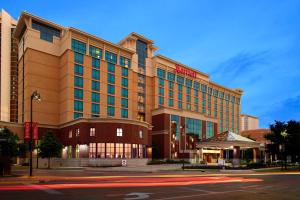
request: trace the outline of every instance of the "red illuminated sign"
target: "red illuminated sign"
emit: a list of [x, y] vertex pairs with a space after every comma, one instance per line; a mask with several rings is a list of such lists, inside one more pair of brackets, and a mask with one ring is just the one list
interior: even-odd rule
[[196, 78], [196, 72], [193, 71], [182, 67], [178, 65], [176, 65], [176, 67], [175, 72], [181, 74], [186, 75], [191, 77]]
[[[24, 125], [24, 139], [26, 140], [30, 140], [30, 122], [25, 122]], [[38, 123], [34, 122], [32, 123], [33, 135], [33, 140], [38, 140]]]

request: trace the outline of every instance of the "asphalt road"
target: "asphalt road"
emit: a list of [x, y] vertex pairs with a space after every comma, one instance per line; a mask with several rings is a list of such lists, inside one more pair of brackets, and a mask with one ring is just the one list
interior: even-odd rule
[[290, 174], [206, 174], [202, 174], [199, 172], [146, 173], [117, 173], [89, 172], [81, 170], [57, 171], [48, 171], [44, 170], [39, 172], [38, 177], [32, 179], [24, 178], [20, 180], [16, 179], [7, 179], [4, 181], [0, 179], [0, 200], [28, 199], [33, 200], [53, 200], [68, 199], [77, 200], [86, 199], [90, 200], [115, 199], [123, 199], [127, 200], [136, 199], [167, 200], [170, 199], [207, 199], [221, 200], [230, 199], [249, 199], [253, 200], [266, 199], [291, 199], [300, 200], [300, 173]]

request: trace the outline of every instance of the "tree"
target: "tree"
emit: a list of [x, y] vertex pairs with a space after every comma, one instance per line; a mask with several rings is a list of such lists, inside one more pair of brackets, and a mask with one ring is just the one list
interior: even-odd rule
[[[298, 121], [291, 120], [286, 123], [286, 122], [275, 121], [275, 123], [270, 125], [270, 127], [271, 133], [266, 135], [265, 138], [273, 143], [268, 147], [268, 151], [272, 154], [276, 154], [281, 156], [281, 160], [286, 160], [287, 155], [288, 155], [292, 156], [292, 160], [295, 161], [300, 161], [300, 122]], [[287, 133], [287, 135], [282, 135], [283, 131]], [[281, 146], [281, 150], [280, 152], [280, 148]]]
[[6, 128], [0, 128], [0, 176], [2, 176], [5, 174], [10, 174], [10, 170], [11, 168], [10, 166], [12, 162], [12, 158], [18, 155], [18, 143], [19, 139], [18, 135], [14, 134], [13, 132]]
[[50, 159], [53, 157], [61, 157], [62, 145], [57, 139], [53, 133], [52, 132], [48, 132], [41, 140], [39, 147], [40, 153], [39, 151], [39, 155], [43, 158], [48, 158], [48, 168], [50, 168]]

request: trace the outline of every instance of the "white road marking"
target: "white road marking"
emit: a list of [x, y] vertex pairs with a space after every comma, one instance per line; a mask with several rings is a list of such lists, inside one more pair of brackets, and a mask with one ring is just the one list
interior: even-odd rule
[[62, 194], [62, 192], [52, 189], [45, 187], [44, 187], [41, 185], [30, 185], [32, 184], [28, 185], [28, 186], [33, 188], [38, 189], [47, 193], [52, 194], [58, 195]]
[[132, 196], [134, 197], [124, 198], [124, 200], [132, 200], [145, 199], [149, 198], [150, 194], [153, 194], [151, 193], [128, 193], [130, 194], [126, 194], [126, 196]]

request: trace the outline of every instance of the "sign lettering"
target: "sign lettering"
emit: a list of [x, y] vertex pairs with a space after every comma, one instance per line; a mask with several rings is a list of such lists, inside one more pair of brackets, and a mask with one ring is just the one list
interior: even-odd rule
[[196, 78], [196, 72], [189, 69], [184, 68], [178, 65], [176, 65], [176, 67], [175, 72], [181, 74], [186, 75], [191, 77]]

